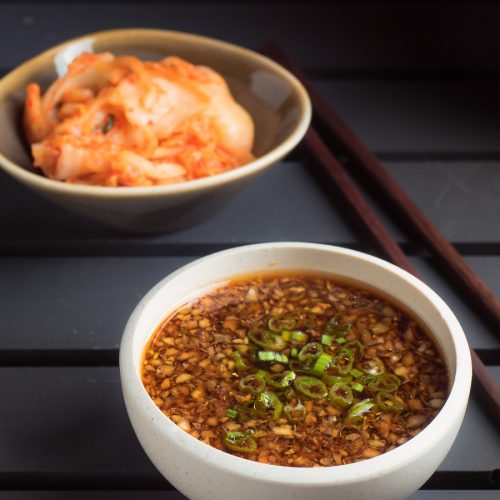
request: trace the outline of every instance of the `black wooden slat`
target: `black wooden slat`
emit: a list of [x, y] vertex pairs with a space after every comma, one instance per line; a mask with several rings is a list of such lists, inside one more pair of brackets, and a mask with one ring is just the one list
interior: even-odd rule
[[500, 256], [493, 256], [489, 257], [469, 257], [467, 260], [472, 269], [481, 277], [498, 298], [500, 295]]
[[[426, 161], [422, 162], [408, 161], [385, 161], [384, 164], [388, 171], [401, 185], [419, 207], [452, 243], [465, 250], [471, 249], [472, 253], [481, 253], [491, 245], [495, 254], [500, 254], [500, 226], [499, 222], [500, 212], [500, 161]], [[382, 211], [382, 219], [400, 241], [407, 241], [408, 235], [401, 235], [390, 218]], [[376, 202], [375, 209], [380, 213]]]
[[[496, 331], [495, 332], [485, 325], [482, 317], [471, 308], [469, 299], [459, 294], [456, 289], [436, 273], [436, 269], [426, 260], [414, 258], [412, 261], [419, 272], [422, 279], [442, 297], [456, 315], [460, 322], [471, 346], [477, 349], [498, 349], [500, 346], [500, 341]], [[500, 280], [498, 280], [500, 272], [500, 257], [469, 257], [465, 259], [486, 282], [497, 296], [500, 296]]]
[[[84, 480], [85, 476], [100, 478], [127, 476], [136, 474], [140, 485], [143, 477], [150, 477], [155, 485], [157, 474], [141, 448], [133, 433], [123, 404], [117, 368], [2, 368], [0, 372], [0, 392], [2, 396], [2, 424], [0, 428], [0, 467], [6, 484], [9, 473], [61, 474], [61, 482], [69, 475], [76, 475]], [[463, 427], [452, 450], [438, 470], [445, 472], [456, 471], [467, 471], [476, 475], [487, 474], [500, 464], [497, 430], [471, 399]], [[492, 369], [495, 378], [500, 379], [500, 369]]]
[[408, 5], [404, 3], [386, 2], [332, 5], [324, 2], [276, 2], [261, 4], [226, 2], [142, 2], [138, 4], [66, 2], [22, 3], [2, 4], [0, 20], [0, 45], [10, 49], [3, 52], [1, 64], [9, 67], [58, 42], [87, 32], [115, 27], [137, 26], [175, 29], [213, 36], [255, 48], [266, 38], [272, 37], [283, 43], [285, 47], [301, 64], [315, 68], [329, 67], [337, 70], [372, 71], [376, 74], [400, 75], [406, 70], [414, 74], [426, 68], [440, 72], [448, 70], [461, 70], [465, 73], [485, 71], [498, 74], [497, 54], [500, 50], [500, 37], [496, 21], [500, 13], [499, 6], [489, 2], [456, 4], [451, 9], [447, 2]]
[[131, 252], [143, 252], [167, 245], [216, 248], [254, 242], [292, 239], [320, 241], [353, 242], [355, 238], [347, 223], [331, 206], [330, 202], [322, 195], [322, 191], [303, 166], [297, 163], [284, 162], [265, 172], [249, 185], [216, 216], [202, 224], [176, 233], [151, 237], [128, 236], [99, 226], [63, 209], [57, 208], [26, 190], [4, 175], [0, 175], [0, 191], [5, 194], [0, 199], [0, 230], [3, 234], [0, 244], [0, 248], [14, 248], [14, 254], [47, 247], [64, 250], [74, 244], [74, 252], [89, 253], [88, 248], [97, 244], [97, 252], [106, 252], [106, 248], [113, 248], [121, 255]]
[[465, 82], [455, 81], [439, 82], [403, 82], [348, 80], [338, 81], [324, 80], [315, 82], [319, 91], [327, 98], [342, 117], [373, 151], [382, 155], [413, 154], [421, 157], [454, 153], [458, 159], [461, 153], [484, 155], [488, 153], [500, 154], [500, 95], [497, 81]]
[[23, 471], [77, 473], [88, 473], [99, 472], [104, 475], [118, 473], [124, 470], [137, 472], [151, 471], [153, 467], [142, 450], [134, 435], [125, 410], [119, 383], [118, 368], [37, 368], [33, 369], [1, 369], [1, 391], [3, 396], [2, 425], [0, 429], [3, 444], [0, 453], [0, 471], [7, 472]]
[[[70, 349], [102, 349], [117, 348], [126, 322], [133, 309], [143, 295], [159, 280], [180, 266], [188, 262], [188, 258], [141, 258], [35, 259], [0, 259], [1, 308], [3, 313], [0, 323], [1, 338], [6, 340], [11, 347], [55, 348]], [[22, 312], [29, 311], [29, 315]]]
[[[87, 258], [0, 258], [0, 363], [35, 365], [56, 363], [103, 365], [116, 364], [116, 353], [92, 354], [97, 350], [115, 350], [118, 346], [125, 324], [133, 309], [140, 299], [154, 284], [174, 270], [188, 262], [195, 257], [150, 257], [144, 258], [93, 257]], [[482, 322], [450, 285], [446, 284], [426, 261], [415, 257], [413, 261], [431, 287], [441, 294], [459, 318], [470, 341], [476, 349], [500, 349], [500, 341]], [[495, 293], [500, 296], [500, 257], [477, 257], [466, 259], [490, 285]], [[63, 352], [61, 360], [43, 356], [43, 351], [53, 349], [87, 351], [80, 355], [71, 352], [66, 358]], [[41, 350], [41, 354], [34, 357], [24, 357], [22, 351]], [[15, 358], [5, 350], [20, 349]]]
[[[225, 247], [262, 241], [293, 240], [331, 243], [365, 247], [353, 229], [350, 216], [336, 202], [335, 193], [315, 178], [305, 164], [297, 162], [282, 162], [260, 175], [214, 217], [199, 225], [176, 233], [149, 237], [137, 237], [106, 228], [56, 206], [21, 186], [0, 171], [0, 254], [19, 255], [84, 255], [88, 254], [131, 255], [199, 254]], [[500, 231], [498, 221], [500, 210], [500, 164], [496, 162], [439, 163], [435, 162], [387, 162], [387, 168], [410, 194], [422, 209], [454, 244], [474, 247], [479, 252], [500, 246]], [[408, 239], [383, 215], [391, 231], [399, 241], [404, 242]]]

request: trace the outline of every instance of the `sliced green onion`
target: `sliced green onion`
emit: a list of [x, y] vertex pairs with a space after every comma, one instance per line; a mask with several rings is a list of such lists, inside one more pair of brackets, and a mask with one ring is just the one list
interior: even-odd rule
[[341, 323], [343, 324], [338, 324], [335, 329], [335, 332], [336, 336], [343, 336], [347, 333], [348, 333], [352, 326], [350, 323]]
[[287, 405], [284, 408], [284, 414], [287, 419], [290, 423], [298, 423], [303, 421], [306, 415], [306, 410], [304, 406], [299, 400], [295, 406]]
[[265, 391], [260, 393], [257, 397], [255, 401], [254, 406], [256, 412], [259, 416], [268, 418], [271, 420], [278, 420], [282, 413], [283, 409], [283, 405], [276, 394], [271, 392]]
[[361, 363], [361, 368], [365, 374], [378, 376], [385, 372], [385, 366], [383, 362], [378, 358], [366, 360]]
[[338, 323], [335, 317], [330, 319], [326, 326], [324, 333], [331, 336], [336, 337], [343, 337], [351, 328], [351, 324], [347, 323]]
[[328, 393], [328, 397], [331, 403], [335, 406], [341, 409], [346, 409], [352, 404], [353, 400], [353, 394], [351, 389], [346, 383], [340, 382], [335, 384], [330, 388]]
[[238, 415], [238, 411], [234, 409], [228, 409], [227, 411], [227, 415], [230, 419], [234, 420], [236, 419]]
[[285, 348], [287, 344], [286, 340], [279, 335], [275, 333], [266, 330], [260, 329], [255, 329], [248, 332], [248, 336], [253, 343], [265, 349], [277, 351], [281, 351]]
[[353, 352], [355, 359], [362, 359], [364, 355], [364, 350], [365, 352], [364, 345], [358, 340], [352, 340], [348, 342], [342, 347], [342, 350], [347, 350], [347, 349]]
[[368, 412], [372, 409], [375, 404], [371, 399], [365, 399], [355, 404], [349, 409], [346, 417], [345, 422], [349, 424], [359, 425], [363, 423], [364, 414]]
[[335, 317], [332, 317], [328, 322], [325, 328], [324, 334], [331, 335], [335, 336], [335, 330], [338, 325], [338, 322]]
[[321, 338], [321, 344], [328, 346], [331, 346], [333, 342], [333, 340], [331, 336], [326, 334], [323, 334]]
[[377, 404], [382, 411], [388, 411], [398, 413], [403, 410], [403, 406], [399, 400], [394, 395], [383, 391], [379, 391], [376, 397]]
[[308, 338], [308, 335], [305, 333], [299, 330], [295, 330], [292, 332], [291, 339], [294, 342], [303, 343], [307, 342]]
[[296, 377], [295, 371], [283, 371], [285, 372], [269, 375], [267, 377], [267, 382], [272, 386], [279, 389], [283, 389], [287, 388], [290, 384]]
[[258, 351], [257, 356], [259, 361], [267, 362], [272, 361], [280, 363], [288, 363], [289, 360], [287, 356], [283, 354], [277, 352], [269, 351]]
[[230, 450], [235, 452], [244, 453], [254, 453], [257, 449], [257, 444], [254, 438], [248, 433], [244, 433], [233, 431], [227, 431], [224, 440], [224, 445]]
[[325, 397], [328, 392], [325, 384], [321, 381], [313, 377], [305, 376], [298, 376], [294, 381], [294, 385], [296, 390], [308, 397], [314, 399], [320, 399]]
[[356, 369], [352, 369], [350, 372], [350, 374], [353, 378], [358, 379], [363, 376], [363, 372], [360, 371]]
[[330, 366], [329, 369], [333, 374], [340, 375], [346, 375], [350, 373], [352, 369], [354, 360], [354, 354], [351, 352], [353, 351], [341, 349], [334, 357]]
[[345, 337], [340, 337], [335, 340], [336, 342], [337, 343], [341, 345], [346, 343], [347, 341]]
[[293, 388], [292, 387], [288, 387], [280, 394], [288, 401], [290, 401], [294, 399], [297, 399], [297, 396]]
[[309, 374], [311, 369], [312, 368], [311, 363], [302, 363], [297, 359], [292, 359], [289, 363], [289, 368], [297, 373], [300, 373]]
[[383, 373], [379, 376], [371, 375], [365, 375], [363, 381], [369, 390], [375, 391], [394, 392], [399, 388], [400, 384], [400, 379], [394, 374], [387, 373]]
[[363, 376], [358, 380], [362, 383], [370, 390], [373, 391], [377, 391], [381, 390], [381, 388], [379, 382], [379, 377], [375, 375], [371, 375], [363, 374]]
[[244, 361], [240, 352], [236, 350], [235, 352], [234, 350], [233, 356], [235, 361], [235, 365], [238, 370], [242, 370], [243, 371], [248, 369], [249, 368]]
[[250, 374], [246, 376], [241, 379], [239, 384], [239, 388], [242, 392], [246, 392], [252, 394], [257, 394], [261, 392], [265, 389], [266, 385], [266, 381], [264, 376], [255, 372], [254, 374]]
[[383, 373], [379, 378], [379, 382], [382, 390], [389, 392], [395, 392], [399, 387], [401, 383], [400, 379], [397, 375], [388, 373]]
[[323, 354], [323, 346], [316, 342], [310, 342], [303, 347], [300, 351], [298, 355], [298, 359], [303, 363], [307, 361], [312, 361], [319, 357], [322, 352]]
[[352, 380], [352, 376], [344, 376], [342, 377], [338, 375], [331, 375], [327, 373], [325, 373], [322, 377], [322, 381], [329, 386], [330, 386], [334, 385], [338, 383], [351, 384]]
[[281, 337], [286, 341], [290, 341], [292, 332], [288, 330], [283, 330], [281, 333]]
[[291, 357], [295, 357], [295, 359], [298, 355], [298, 351], [297, 348], [292, 348], [290, 353]]
[[316, 360], [316, 361], [311, 370], [312, 375], [320, 376], [322, 375], [331, 363], [333, 359], [330, 355], [323, 352], [320, 355]]
[[357, 392], [362, 392], [364, 388], [365, 387], [361, 384], [356, 382], [357, 383], [352, 384], [352, 389]]
[[280, 316], [276, 317], [271, 317], [268, 322], [268, 327], [271, 331], [276, 332], [280, 332], [284, 330], [293, 330], [296, 324], [296, 320], [294, 318], [286, 316]]
[[256, 417], [255, 413], [254, 404], [254, 400], [249, 400], [251, 401], [246, 401], [239, 405], [238, 406], [238, 414], [236, 418], [238, 423], [244, 423], [255, 418]]
[[235, 431], [226, 431], [226, 438], [232, 441], [235, 441], [243, 439], [250, 436], [249, 435], [249, 434], [243, 432]]
[[296, 330], [292, 331], [288, 330], [283, 330], [281, 333], [281, 337], [285, 340], [299, 343], [303, 343], [307, 342], [308, 338], [307, 334], [301, 331]]

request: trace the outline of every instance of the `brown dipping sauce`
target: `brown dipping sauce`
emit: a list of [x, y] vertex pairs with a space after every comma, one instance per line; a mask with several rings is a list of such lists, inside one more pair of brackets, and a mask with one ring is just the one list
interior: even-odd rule
[[415, 436], [435, 417], [447, 398], [449, 382], [446, 365], [435, 343], [414, 318], [400, 307], [371, 291], [340, 281], [331, 275], [290, 272], [247, 275], [223, 284], [172, 312], [154, 334], [145, 351], [142, 374], [144, 386], [156, 405], [181, 428], [206, 444], [250, 460], [276, 465], [309, 467], [347, 464], [374, 457], [393, 449]]

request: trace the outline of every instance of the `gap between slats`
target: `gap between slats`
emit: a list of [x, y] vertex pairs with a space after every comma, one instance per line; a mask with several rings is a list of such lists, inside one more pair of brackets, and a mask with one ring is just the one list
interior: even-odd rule
[[[142, 490], [146, 491], [157, 490], [174, 490], [173, 486], [155, 472], [137, 473], [128, 471], [121, 473], [97, 473], [93, 474], [83, 473], [77, 474], [34, 472], [0, 472], [0, 490], [34, 491], [39, 490], [66, 490], [81, 491], [104, 490], [126, 490], [133, 491]], [[493, 471], [480, 471], [474, 472], [464, 471], [456, 472], [438, 471], [420, 488], [426, 490], [477, 490], [500, 489], [499, 470]]]

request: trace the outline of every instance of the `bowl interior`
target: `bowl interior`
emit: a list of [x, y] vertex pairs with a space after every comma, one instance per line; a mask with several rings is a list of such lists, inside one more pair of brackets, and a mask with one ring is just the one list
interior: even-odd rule
[[64, 43], [36, 57], [7, 76], [0, 84], [0, 152], [12, 162], [32, 172], [38, 172], [33, 168], [29, 148], [22, 129], [22, 113], [26, 85], [31, 82], [38, 82], [44, 91], [56, 79], [65, 73], [68, 63], [82, 52], [98, 52], [109, 51], [117, 55], [130, 54], [149, 60], [159, 60], [170, 55], [177, 55], [195, 64], [210, 66], [226, 79], [235, 98], [252, 116], [255, 126], [255, 138], [253, 153], [258, 158], [271, 151], [291, 135], [303, 116], [304, 109], [294, 84], [284, 76], [285, 72], [268, 60], [248, 50], [212, 39], [182, 33], [154, 30], [117, 30], [90, 35]]

